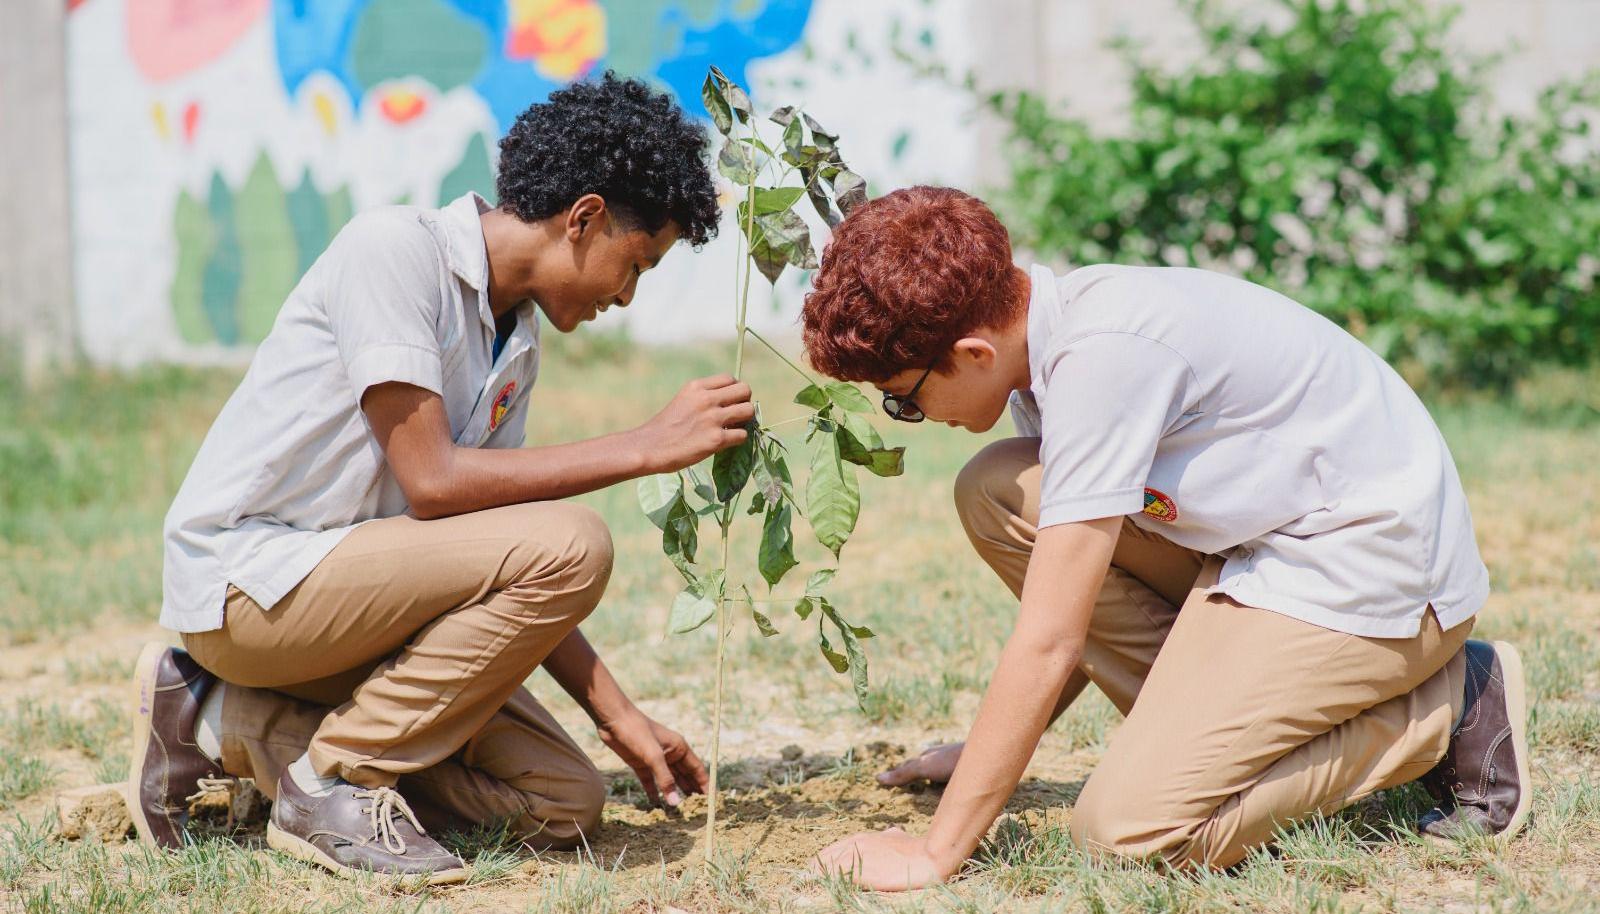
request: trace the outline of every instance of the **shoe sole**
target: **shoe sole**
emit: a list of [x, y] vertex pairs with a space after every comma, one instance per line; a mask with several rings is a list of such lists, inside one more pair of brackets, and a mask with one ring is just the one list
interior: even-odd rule
[[1527, 704], [1527, 689], [1523, 663], [1520, 654], [1514, 646], [1505, 641], [1495, 641], [1492, 646], [1501, 665], [1516, 760], [1518, 781], [1520, 788], [1517, 806], [1506, 828], [1494, 836], [1495, 843], [1505, 846], [1525, 827], [1532, 805], [1532, 793], [1529, 750], [1527, 740], [1528, 717]]
[[123, 786], [123, 795], [140, 842], [150, 846], [165, 847], [153, 835], [139, 796], [139, 786], [142, 781], [144, 763], [153, 733], [150, 716], [153, 705], [157, 665], [168, 648], [165, 644], [150, 642], [143, 647], [135, 666], [131, 712], [133, 743], [127, 778]]
[[373, 876], [387, 880], [395, 880], [408, 888], [457, 884], [466, 880], [471, 873], [465, 868], [442, 871], [430, 874], [389, 874], [378, 871], [355, 868], [340, 864], [314, 845], [278, 828], [275, 823], [269, 821], [266, 833], [266, 842], [268, 846], [298, 860], [319, 866], [345, 878], [352, 878]]

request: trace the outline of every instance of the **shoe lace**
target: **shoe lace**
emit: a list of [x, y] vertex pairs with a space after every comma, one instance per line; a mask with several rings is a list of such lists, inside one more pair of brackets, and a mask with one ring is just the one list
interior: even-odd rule
[[185, 803], [194, 803], [209, 795], [229, 792], [233, 789], [234, 778], [227, 778], [200, 777], [196, 782], [197, 791], [185, 798]]
[[368, 816], [374, 839], [381, 841], [386, 850], [397, 855], [405, 855], [407, 848], [405, 840], [398, 828], [398, 823], [395, 818], [396, 814], [412, 825], [420, 835], [426, 833], [402, 795], [390, 786], [367, 789], [358, 789], [353, 794], [355, 799], [370, 800], [370, 805], [363, 810]]

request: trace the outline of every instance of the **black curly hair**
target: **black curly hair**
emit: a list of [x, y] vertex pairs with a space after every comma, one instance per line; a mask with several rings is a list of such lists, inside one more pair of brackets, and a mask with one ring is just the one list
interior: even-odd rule
[[697, 247], [716, 235], [719, 215], [716, 192], [706, 159], [707, 133], [669, 97], [634, 79], [620, 79], [608, 70], [600, 81], [579, 82], [550, 94], [547, 100], [525, 109], [500, 144], [497, 189], [499, 205], [527, 223], [561, 213], [587, 192], [598, 194], [624, 217], [653, 234], [670, 221], [679, 227], [682, 239]]

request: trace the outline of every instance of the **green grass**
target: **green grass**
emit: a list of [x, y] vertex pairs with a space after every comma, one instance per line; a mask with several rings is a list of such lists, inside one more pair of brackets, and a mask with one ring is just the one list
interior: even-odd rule
[[[968, 548], [950, 506], [951, 479], [982, 440], [941, 426], [883, 428], [892, 443], [910, 446], [905, 478], [863, 482], [864, 514], [835, 586], [836, 605], [879, 635], [867, 643], [873, 682], [865, 713], [817, 652], [815, 627], [776, 605], [771, 614], [781, 634], [765, 640], [741, 623], [732, 637], [724, 771], [731, 782], [754, 784], [747, 840], [705, 874], [671, 820], [634, 826], [608, 811], [607, 840], [665, 834], [672, 841], [533, 860], [493, 828], [449, 838], [478, 869], [466, 888], [407, 896], [376, 880], [342, 882], [260, 848], [259, 833], [236, 842], [209, 840], [177, 854], [49, 839], [49, 790], [120, 777], [127, 746], [120, 701], [132, 658], [116, 645], [158, 636], [162, 516], [211, 420], [239, 377], [235, 371], [153, 370], [77, 374], [32, 392], [0, 376], [0, 650], [8, 667], [0, 680], [0, 912], [313, 911], [493, 911], [814, 910], [861, 911], [1424, 911], [1438, 908], [1592, 912], [1600, 882], [1600, 600], [1600, 414], [1581, 372], [1528, 381], [1505, 399], [1439, 398], [1433, 405], [1465, 480], [1496, 591], [1477, 631], [1522, 647], [1534, 696], [1536, 814], [1527, 836], [1505, 851], [1473, 845], [1438, 848], [1408, 834], [1421, 800], [1415, 790], [1394, 790], [1334, 816], [1302, 825], [1228, 873], [1186, 874], [1087, 860], [1067, 838], [1070, 800], [1119, 720], [1107, 701], [1091, 689], [1048, 734], [1034, 762], [1038, 796], [1007, 814], [958, 883], [912, 897], [877, 897], [802, 872], [801, 848], [851, 829], [900, 822], [923, 828], [931, 797], [876, 791], [870, 780], [882, 757], [851, 751], [881, 739], [912, 751], [965, 731], [1015, 612], [1014, 600]], [[709, 630], [667, 638], [663, 622], [678, 581], [659, 553], [659, 539], [626, 485], [583, 497], [611, 521], [619, 555], [607, 600], [584, 628], [644, 707], [705, 749], [714, 640]], [[575, 440], [642, 423], [688, 379], [725, 370], [728, 346], [648, 351], [602, 335], [550, 335], [528, 427], [531, 444]], [[750, 374], [769, 424], [796, 415], [788, 369], [756, 353]], [[529, 683], [604, 768], [614, 766], [583, 718], [545, 677]], [[799, 530], [801, 566], [790, 581], [825, 563], [826, 553]], [[824, 762], [775, 766], [778, 748], [793, 743]], [[638, 791], [618, 776], [614, 808], [629, 813]], [[735, 575], [757, 581], [751, 555], [739, 555]], [[758, 525], [739, 534], [753, 548]]]

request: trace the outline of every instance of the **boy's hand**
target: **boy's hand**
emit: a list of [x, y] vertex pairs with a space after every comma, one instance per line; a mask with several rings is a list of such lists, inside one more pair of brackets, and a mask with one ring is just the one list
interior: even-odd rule
[[951, 864], [938, 861], [930, 851], [925, 838], [914, 836], [897, 827], [892, 827], [879, 832], [861, 833], [838, 841], [821, 851], [812, 864], [812, 871], [825, 875], [840, 875], [869, 890], [888, 892], [912, 890], [944, 882], [960, 868], [959, 861]]
[[652, 473], [673, 472], [695, 464], [717, 452], [746, 441], [748, 433], [742, 426], [756, 416], [750, 386], [726, 374], [689, 381], [663, 410], [637, 430], [638, 441]]
[[621, 758], [636, 775], [650, 801], [673, 807], [680, 805], [686, 793], [704, 793], [709, 788], [709, 777], [703, 764], [681, 734], [656, 722], [638, 710], [633, 710], [601, 724], [597, 730], [601, 741]]
[[898, 787], [919, 780], [926, 780], [937, 785], [949, 782], [965, 745], [964, 741], [931, 747], [916, 757], [876, 776], [878, 783], [885, 787]]

